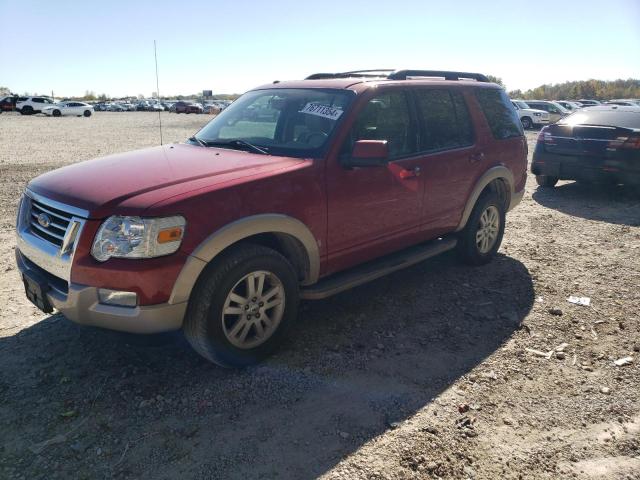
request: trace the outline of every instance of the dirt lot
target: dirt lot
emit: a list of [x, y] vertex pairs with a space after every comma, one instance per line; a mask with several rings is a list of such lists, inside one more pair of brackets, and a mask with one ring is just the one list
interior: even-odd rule
[[[198, 479], [295, 478], [393, 479], [400, 478], [574, 478], [640, 479], [640, 194], [625, 188], [591, 188], [567, 182], [552, 190], [538, 190], [531, 177], [523, 203], [510, 215], [500, 256], [489, 266], [473, 269], [457, 263], [454, 255], [445, 255], [325, 301], [304, 303], [298, 324], [280, 353], [262, 365], [244, 370], [223, 370], [200, 359], [177, 334], [141, 338], [76, 326], [58, 315], [44, 316], [26, 301], [14, 262], [14, 216], [18, 197], [29, 179], [49, 169], [112, 152], [158, 144], [157, 115], [144, 113], [99, 113], [88, 119], [0, 116], [0, 478], [46, 479], [87, 478]], [[195, 132], [208, 117], [164, 114], [165, 139], [180, 140]], [[592, 308], [567, 303], [568, 295], [590, 296]], [[616, 367], [613, 361], [630, 355], [634, 362]], [[536, 133], [527, 134], [532, 146]]]

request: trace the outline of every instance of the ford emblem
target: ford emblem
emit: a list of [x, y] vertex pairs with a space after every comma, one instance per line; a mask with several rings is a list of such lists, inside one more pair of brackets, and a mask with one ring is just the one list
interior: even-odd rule
[[51, 218], [48, 214], [44, 213], [40, 213], [37, 217], [37, 220], [40, 225], [44, 228], [48, 228], [50, 226], [51, 222]]

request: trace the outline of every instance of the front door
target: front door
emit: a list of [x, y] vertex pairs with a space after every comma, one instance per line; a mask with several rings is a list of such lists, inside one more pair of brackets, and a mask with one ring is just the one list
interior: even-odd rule
[[[419, 171], [421, 159], [416, 154], [417, 133], [415, 117], [406, 92], [398, 89], [379, 93], [361, 104], [339, 154], [334, 158], [329, 158], [327, 177], [329, 271], [336, 271], [414, 243], [419, 228], [423, 191], [423, 179]], [[356, 140], [387, 140], [390, 154], [388, 165], [371, 167], [344, 168], [339, 160], [350, 154]]]

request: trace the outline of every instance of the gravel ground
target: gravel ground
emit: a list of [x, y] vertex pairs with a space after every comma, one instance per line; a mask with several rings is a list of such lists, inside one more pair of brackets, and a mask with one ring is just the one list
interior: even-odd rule
[[[303, 303], [299, 321], [281, 352], [263, 364], [246, 370], [225, 370], [205, 362], [188, 348], [179, 334], [138, 337], [76, 326], [59, 315], [41, 315], [25, 298], [13, 258], [15, 207], [28, 179], [56, 167], [104, 154], [158, 144], [157, 114], [137, 113], [98, 113], [90, 118], [50, 118], [0, 114], [0, 469], [0, 478], [43, 479], [94, 478], [205, 478], [218, 479], [275, 478], [413, 479], [580, 478], [640, 479], [640, 293], [640, 193], [628, 188], [596, 188], [566, 182], [551, 190], [540, 190], [530, 177], [523, 203], [509, 215], [503, 246], [495, 262], [480, 268], [462, 267], [450, 253], [324, 301]], [[192, 134], [209, 118], [205, 116], [162, 114], [165, 140], [181, 140]], [[568, 295], [590, 296], [592, 307], [569, 304]], [[630, 355], [634, 361], [618, 367], [613, 361]], [[536, 132], [527, 133], [532, 147]]]

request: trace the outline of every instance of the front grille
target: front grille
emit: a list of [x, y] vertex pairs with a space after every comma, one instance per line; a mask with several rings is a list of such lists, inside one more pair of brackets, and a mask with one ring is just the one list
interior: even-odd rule
[[[31, 198], [31, 205], [29, 217], [29, 229], [31, 233], [59, 247], [62, 247], [65, 234], [72, 218], [72, 214], [50, 206]], [[39, 219], [45, 220], [41, 223]]]

